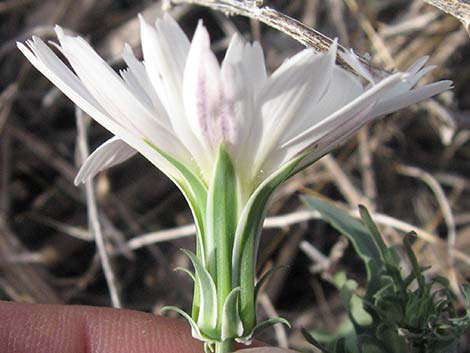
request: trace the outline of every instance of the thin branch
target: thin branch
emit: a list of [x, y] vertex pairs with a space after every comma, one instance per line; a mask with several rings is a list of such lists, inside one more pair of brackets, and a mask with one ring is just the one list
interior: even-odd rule
[[[161, 242], [174, 240], [195, 235], [195, 228], [194, 224], [189, 224], [184, 226], [145, 234], [135, 237], [127, 242], [128, 247], [133, 250], [153, 244]], [[415, 231], [418, 237], [432, 244], [446, 246], [447, 244], [441, 239], [435, 235], [419, 227], [397, 219], [385, 214], [375, 213], [373, 215], [374, 221], [378, 224], [391, 227], [400, 231], [407, 233], [411, 231]], [[314, 219], [321, 219], [319, 213], [314, 211], [303, 210], [284, 215], [267, 218], [264, 224], [264, 228], [284, 228], [299, 223]], [[454, 257], [470, 265], [470, 257], [463, 252], [453, 247], [452, 246], [451, 251]], [[360, 216], [356, 210], [350, 210], [349, 213], [356, 216]]]
[[411, 177], [417, 178], [421, 180], [431, 189], [435, 196], [437, 201], [440, 205], [441, 211], [447, 226], [448, 231], [447, 238], [449, 250], [449, 254], [452, 258], [452, 252], [451, 250], [455, 247], [457, 238], [455, 222], [449, 202], [440, 184], [431, 174], [424, 171], [418, 168], [410, 166], [400, 165], [397, 170], [402, 174]]
[[[98, 211], [94, 187], [92, 179], [88, 179], [85, 183], [86, 199], [88, 214], [89, 224], [96, 243], [97, 248], [105, 277], [110, 293], [111, 301], [114, 308], [122, 308], [121, 299], [119, 293], [117, 279], [114, 273], [109, 256], [106, 248], [106, 244], [99, 219]], [[87, 141], [87, 130], [86, 123], [83, 116], [83, 113], [77, 106], [76, 111], [76, 121], [78, 133], [77, 138], [78, 151], [81, 160], [83, 161], [89, 156], [89, 151]]]
[[466, 0], [423, 0], [427, 3], [432, 5], [449, 14], [453, 16], [462, 22], [466, 29], [470, 35], [470, 3]]
[[[128, 247], [133, 250], [149, 245], [161, 242], [174, 240], [194, 235], [196, 230], [194, 224], [191, 224], [183, 226], [160, 231], [152, 232], [135, 237], [127, 242]], [[301, 223], [313, 219], [319, 219], [320, 217], [319, 213], [315, 211], [302, 210], [284, 215], [272, 217], [268, 217], [265, 221], [264, 228], [286, 228], [291, 225]]]
[[319, 162], [323, 164], [333, 177], [333, 181], [346, 199], [350, 206], [353, 206], [359, 204], [365, 204], [369, 207], [369, 202], [361, 192], [354, 186], [352, 182], [346, 174], [333, 156], [330, 154], [323, 157]]

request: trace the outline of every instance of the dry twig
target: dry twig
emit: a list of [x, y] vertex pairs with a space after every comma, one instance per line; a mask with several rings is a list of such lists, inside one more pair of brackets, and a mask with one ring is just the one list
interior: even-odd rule
[[[259, 21], [286, 34], [307, 47], [312, 47], [319, 51], [327, 51], [333, 42], [333, 40], [320, 32], [313, 29], [307, 26], [301, 22], [274, 9], [263, 5], [263, 1], [257, 0], [253, 1], [243, 0], [166, 0], [167, 6], [182, 4], [193, 4], [207, 7], [216, 10], [221, 11], [228, 15], [242, 15]], [[386, 73], [382, 70], [371, 66], [368, 60], [364, 58], [360, 58], [361, 62], [369, 68], [373, 73], [379, 77], [383, 76]], [[340, 64], [351, 72], [355, 71], [338, 55], [337, 59]], [[348, 50], [339, 44], [338, 50], [344, 52]]]
[[470, 35], [470, 3], [466, 0], [423, 0], [426, 2], [453, 16], [462, 22], [466, 29]]
[[[94, 237], [105, 277], [108, 286], [113, 307], [117, 308], [121, 308], [122, 306], [117, 279], [114, 273], [107, 249], [99, 218], [93, 182], [90, 178], [85, 183], [85, 188], [88, 211], [89, 224]], [[87, 139], [86, 123], [82, 111], [78, 108], [76, 108], [77, 138], [77, 145], [80, 158], [83, 162], [88, 157], [89, 153]]]

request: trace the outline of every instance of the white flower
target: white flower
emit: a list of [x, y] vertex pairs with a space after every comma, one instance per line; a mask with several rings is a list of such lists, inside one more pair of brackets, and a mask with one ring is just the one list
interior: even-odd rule
[[[139, 152], [165, 173], [178, 185], [190, 205], [196, 225], [197, 256], [186, 251], [194, 266], [195, 293], [191, 317], [175, 307], [191, 324], [194, 337], [204, 340], [208, 349], [215, 343], [230, 339], [249, 340], [257, 328], [265, 326], [266, 322], [256, 325], [255, 268], [256, 251], [268, 200], [276, 188], [289, 177], [312, 163], [343, 142], [369, 121], [449, 89], [451, 81], [441, 81], [415, 89], [416, 82], [433, 67], [422, 68], [427, 59], [421, 59], [405, 72], [397, 72], [377, 82], [352, 52], [342, 54], [343, 59], [362, 77], [354, 75], [336, 64], [337, 44], [333, 44], [328, 53], [318, 53], [311, 49], [304, 50], [283, 63], [271, 76], [267, 76], [262, 49], [258, 43], [245, 43], [237, 34], [233, 37], [221, 65], [211, 50], [208, 32], [200, 22], [191, 43], [172, 17], [167, 16], [152, 26], [141, 19], [141, 31], [144, 62], [137, 60], [128, 46], [124, 47], [123, 58], [128, 67], [117, 75], [83, 39], [66, 35], [60, 27], [55, 28], [60, 42], [57, 47], [71, 64], [72, 72], [43, 41], [35, 37], [25, 45], [18, 42], [18, 47], [34, 66], [46, 76], [76, 104], [115, 136], [100, 146], [85, 162], [75, 180], [79, 183]], [[266, 323], [286, 322], [281, 319]]]
[[418, 80], [432, 68], [422, 68], [427, 59], [421, 59], [406, 72], [398, 72], [379, 82], [374, 82], [370, 73], [359, 62], [353, 53], [342, 56], [346, 61], [369, 82], [365, 87], [361, 79], [335, 64], [336, 44], [325, 54], [306, 49], [286, 61], [269, 77], [266, 72], [262, 49], [258, 43], [244, 43], [237, 34], [233, 37], [221, 66], [210, 48], [209, 36], [205, 27], [199, 23], [191, 43], [171, 16], [166, 16], [151, 26], [141, 18], [141, 31], [144, 62], [138, 61], [128, 46], [124, 47], [123, 58], [128, 67], [117, 75], [82, 38], [68, 36], [57, 26], [56, 30], [60, 44], [59, 48], [71, 65], [73, 73], [43, 41], [35, 37], [24, 45], [18, 42], [18, 47], [34, 66], [48, 78], [76, 104], [116, 136], [103, 144], [86, 160], [75, 181], [80, 183], [104, 169], [122, 162], [138, 151], [169, 176], [177, 179], [179, 172], [147, 142], [150, 142], [186, 166], [206, 182], [210, 179], [219, 144], [224, 143], [231, 155], [247, 197], [259, 183], [309, 146], [315, 146], [311, 160], [315, 160], [349, 137], [367, 122], [377, 117], [397, 110], [451, 88], [451, 81], [441, 81], [418, 88], [413, 88]]

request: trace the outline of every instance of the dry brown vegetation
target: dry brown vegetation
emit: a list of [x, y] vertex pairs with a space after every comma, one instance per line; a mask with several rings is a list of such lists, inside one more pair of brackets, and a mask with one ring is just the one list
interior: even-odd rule
[[[439, 65], [427, 80], [452, 79], [455, 87], [452, 91], [398, 113], [362, 130], [356, 138], [284, 185], [272, 202], [259, 256], [259, 273], [275, 266], [288, 266], [274, 275], [260, 300], [259, 315], [263, 317], [278, 314], [291, 320], [294, 330], [268, 330], [261, 338], [281, 345], [306, 346], [297, 331], [300, 327], [333, 329], [344, 311], [340, 299], [326, 279], [338, 268], [345, 269], [360, 282], [364, 280], [364, 270], [345, 240], [312, 213], [306, 211], [297, 198], [302, 193], [321, 193], [355, 211], [357, 203], [366, 204], [374, 213], [390, 243], [400, 243], [403, 232], [414, 229], [420, 237], [414, 246], [423, 263], [451, 280], [455, 288], [470, 277], [470, 146], [469, 35], [459, 21], [420, 0], [278, 0], [264, 3], [297, 19], [360, 53], [370, 52], [373, 66], [382, 70], [404, 69], [422, 55], [431, 55], [430, 64]], [[140, 53], [137, 12], [152, 20], [161, 14], [161, 2], [146, 0], [6, 0], [0, 4], [0, 298], [24, 302], [112, 305], [94, 240], [97, 227], [89, 227], [90, 206], [83, 189], [72, 184], [80, 162], [74, 106], [30, 65], [16, 49], [15, 43], [35, 35], [52, 39], [54, 23], [85, 36], [116, 69], [123, 67], [119, 55], [125, 41]], [[191, 216], [181, 194], [166, 178], [141, 157], [134, 158], [96, 178], [96, 214], [115, 277], [115, 305], [158, 313], [163, 304], [189, 308], [192, 294], [191, 283], [185, 275], [171, 271], [178, 266], [190, 266], [178, 248], [193, 248]], [[239, 31], [248, 39], [260, 41], [265, 51], [269, 68], [273, 69], [303, 46], [287, 35], [245, 17], [230, 17], [203, 7], [178, 5], [171, 10], [190, 36], [198, 19], [203, 18], [211, 32], [215, 49], [221, 56], [232, 33]], [[108, 133], [95, 123], [89, 123], [88, 143], [91, 150], [108, 137]], [[88, 125], [88, 117], [80, 117]]]

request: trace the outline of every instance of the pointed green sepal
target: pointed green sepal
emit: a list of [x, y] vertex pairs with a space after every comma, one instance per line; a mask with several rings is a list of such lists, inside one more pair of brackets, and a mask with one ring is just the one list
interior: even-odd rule
[[310, 148], [298, 156], [284, 165], [277, 171], [264, 180], [256, 189], [250, 197], [240, 216], [235, 235], [232, 258], [233, 278], [233, 287], [241, 286], [242, 290], [240, 298], [240, 305], [241, 316], [245, 330], [244, 335], [248, 334], [252, 331], [256, 324], [256, 309], [254, 293], [255, 271], [256, 271], [255, 260], [260, 235], [267, 210], [267, 204], [271, 196], [278, 186], [293, 174], [298, 165], [311, 153]]
[[236, 341], [240, 343], [249, 344], [252, 342], [254, 336], [258, 333], [271, 326], [278, 324], [283, 324], [287, 326], [289, 328], [291, 328], [291, 325], [288, 320], [285, 319], [281, 317], [275, 317], [277, 318], [273, 318], [269, 319], [257, 324], [254, 328], [249, 335], [245, 336], [246, 337], [237, 338]]
[[189, 324], [191, 328], [193, 338], [200, 340], [205, 341], [206, 339], [202, 334], [198, 326], [195, 321], [191, 318], [191, 316], [184, 311], [179, 308], [172, 306], [166, 306], [161, 309], [161, 313], [168, 311], [174, 311], [183, 316]]
[[190, 277], [193, 281], [195, 284], [196, 280], [194, 273], [187, 269], [182, 267], [177, 267], [173, 270], [175, 271], [179, 271], [184, 273]]
[[241, 292], [241, 288], [237, 287], [232, 290], [227, 297], [223, 306], [222, 315], [221, 336], [221, 340], [224, 341], [227, 339], [239, 337], [243, 334], [243, 324], [240, 317], [239, 312], [239, 297]]
[[200, 259], [195, 254], [188, 250], [182, 249], [183, 252], [190, 258], [195, 270], [195, 277], [200, 289], [200, 305], [199, 314], [197, 319], [197, 323], [203, 333], [211, 337], [214, 335], [217, 323], [217, 293], [215, 284], [209, 273], [204, 267]]
[[[172, 165], [173, 165], [182, 177], [178, 178], [173, 175], [167, 175], [178, 187], [181, 190], [189, 205], [194, 218], [197, 230], [197, 246], [199, 250], [204, 248], [203, 240], [204, 236], [204, 216], [206, 212], [207, 188], [203, 180], [188, 167], [147, 139], [144, 140], [149, 145], [161, 156]], [[203, 253], [201, 253], [203, 263], [205, 264], [206, 260]]]

